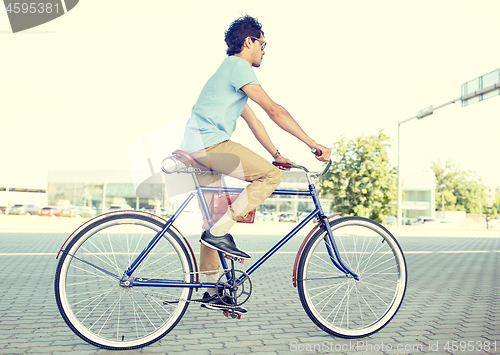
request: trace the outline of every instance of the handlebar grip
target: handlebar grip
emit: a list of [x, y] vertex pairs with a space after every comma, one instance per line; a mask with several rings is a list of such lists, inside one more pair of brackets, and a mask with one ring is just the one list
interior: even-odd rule
[[281, 163], [274, 161], [273, 160], [272, 164], [278, 167], [282, 167], [287, 170], [290, 170], [292, 167], [292, 165], [288, 163]]
[[315, 156], [320, 156], [322, 155], [322, 151], [320, 149], [316, 148], [312, 148], [311, 151]]

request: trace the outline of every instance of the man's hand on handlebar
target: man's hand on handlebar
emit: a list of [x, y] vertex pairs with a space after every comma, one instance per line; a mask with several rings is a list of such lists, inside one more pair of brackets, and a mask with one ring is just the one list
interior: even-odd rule
[[[297, 166], [297, 164], [291, 161], [290, 160], [279, 155], [274, 161], [274, 162], [282, 164], [289, 164], [292, 166]], [[284, 166], [276, 165], [279, 169], [284, 170], [288, 170], [291, 168]]]
[[321, 145], [317, 145], [315, 148], [318, 152], [318, 150], [322, 153], [319, 155], [317, 155], [313, 152], [316, 156], [316, 159], [320, 161], [325, 162], [329, 161], [331, 156], [331, 149]]

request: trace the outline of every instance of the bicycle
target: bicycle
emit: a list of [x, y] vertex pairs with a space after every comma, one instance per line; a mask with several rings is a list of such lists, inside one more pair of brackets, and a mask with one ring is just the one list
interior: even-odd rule
[[[407, 281], [407, 273], [404, 255], [397, 241], [386, 228], [375, 222], [361, 217], [340, 217], [338, 213], [328, 217], [324, 213], [313, 181], [326, 174], [331, 165], [331, 160], [322, 172], [310, 172], [302, 166], [286, 166], [304, 171], [308, 184], [308, 190], [275, 190], [273, 195], [296, 195], [312, 197], [315, 209], [272, 248], [245, 271], [234, 268], [238, 259], [229, 257], [231, 264], [230, 268], [223, 253], [219, 252], [223, 272], [216, 283], [200, 282], [196, 258], [190, 245], [173, 224], [191, 200], [197, 195], [208, 221], [210, 214], [203, 192], [219, 193], [219, 188], [199, 185], [195, 174], [210, 172], [185, 153], [177, 151], [162, 162], [162, 170], [167, 173], [185, 173], [192, 176], [196, 186], [169, 221], [148, 213], [137, 211], [118, 211], [98, 216], [79, 227], [60, 248], [55, 280], [55, 292], [58, 308], [67, 325], [83, 340], [98, 347], [109, 349], [136, 349], [152, 344], [168, 334], [180, 321], [190, 303], [201, 303], [192, 299], [193, 289], [213, 287], [219, 290], [224, 315], [235, 318], [241, 316], [233, 310], [248, 301], [252, 292], [251, 274], [310, 222], [316, 219], [317, 223], [304, 240], [296, 255], [293, 271], [293, 285], [298, 288], [299, 297], [306, 314], [322, 330], [334, 336], [345, 338], [366, 337], [382, 329], [395, 315], [403, 302]], [[223, 187], [223, 193], [241, 193], [241, 188]], [[229, 296], [231, 303], [223, 302]]]

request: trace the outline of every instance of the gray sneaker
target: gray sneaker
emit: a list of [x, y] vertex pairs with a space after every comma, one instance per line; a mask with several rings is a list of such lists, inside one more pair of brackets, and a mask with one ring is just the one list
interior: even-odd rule
[[[208, 292], [205, 292], [202, 299], [198, 302], [203, 302], [201, 308], [213, 310], [224, 311], [231, 311], [233, 308], [227, 308], [225, 304], [215, 295], [211, 296]], [[236, 314], [243, 314], [247, 313], [247, 309], [242, 307], [235, 307], [234, 310]], [[224, 302], [231, 304], [231, 302], [228, 296], [223, 296]]]

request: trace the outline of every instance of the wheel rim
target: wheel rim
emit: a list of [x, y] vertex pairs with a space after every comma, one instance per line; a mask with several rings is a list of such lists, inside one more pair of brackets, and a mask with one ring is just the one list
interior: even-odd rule
[[333, 333], [346, 337], [358, 337], [368, 335], [380, 329], [388, 323], [398, 310], [404, 296], [406, 285], [406, 268], [404, 258], [396, 241], [383, 229], [371, 222], [357, 220], [354, 225], [352, 220], [332, 226], [336, 244], [344, 263], [360, 277], [359, 282], [350, 277], [346, 277], [331, 262], [323, 237], [318, 237], [312, 246], [305, 261], [302, 285], [306, 306], [317, 324], [329, 330]]
[[[173, 328], [187, 307], [186, 301], [172, 304], [163, 304], [164, 298], [150, 296], [154, 295], [172, 298], [187, 299], [192, 290], [185, 288], [178, 289], [170, 288], [153, 289], [149, 288], [122, 288], [117, 280], [74, 258], [66, 256], [61, 269], [61, 276], [59, 282], [59, 291], [61, 304], [68, 321], [77, 333], [95, 344], [112, 348], [130, 348], [143, 346], [156, 340]], [[120, 277], [134, 258], [139, 254], [161, 227], [143, 220], [112, 220], [88, 231], [69, 249], [68, 253], [108, 270]], [[190, 269], [188, 263], [181, 248], [167, 232], [150, 254], [132, 276], [158, 275], [168, 273], [181, 273]], [[188, 275], [171, 275], [169, 279], [189, 282], [192, 276]]]

